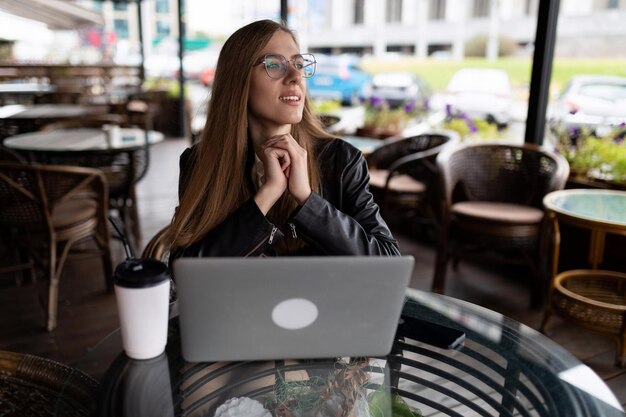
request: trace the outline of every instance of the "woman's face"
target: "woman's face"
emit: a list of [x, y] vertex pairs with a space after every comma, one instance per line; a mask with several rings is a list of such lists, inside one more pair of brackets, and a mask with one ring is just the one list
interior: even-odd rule
[[[268, 77], [264, 64], [257, 65], [253, 68], [248, 102], [249, 114], [249, 120], [251, 127], [276, 134], [289, 132], [292, 124], [299, 123], [302, 117], [306, 92], [306, 82], [300, 72], [294, 68], [293, 64], [289, 61], [288, 70], [284, 77], [276, 79]], [[290, 33], [278, 30], [272, 37], [258, 58], [261, 61], [266, 54], [276, 54], [284, 56], [288, 61], [300, 52]]]

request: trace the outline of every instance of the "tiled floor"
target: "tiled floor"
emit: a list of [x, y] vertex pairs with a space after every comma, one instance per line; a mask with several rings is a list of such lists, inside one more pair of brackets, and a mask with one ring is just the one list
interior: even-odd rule
[[[58, 329], [50, 333], [43, 331], [43, 311], [38, 302], [37, 292], [32, 284], [16, 287], [12, 275], [0, 275], [0, 303], [2, 310], [0, 317], [0, 349], [30, 353], [50, 358], [75, 366], [92, 346], [118, 326], [114, 294], [106, 292], [97, 262], [87, 260], [69, 263], [61, 282]], [[527, 273], [523, 268], [500, 265], [478, 260], [474, 263], [462, 262], [458, 270], [449, 272], [446, 294], [478, 304], [506, 315], [536, 329], [541, 319], [541, 310], [528, 310], [528, 291], [523, 278]], [[187, 144], [185, 140], [169, 139], [153, 147], [150, 170], [138, 187], [139, 209], [142, 222], [143, 247], [152, 235], [169, 222], [177, 200], [178, 157]], [[614, 367], [615, 344], [612, 338], [585, 331], [567, 324], [556, 318], [549, 324], [548, 335], [597, 372], [614, 391], [620, 402], [626, 405], [626, 371]], [[431, 245], [422, 243], [406, 232], [393, 229], [403, 253], [413, 255], [416, 260], [416, 268], [411, 283], [412, 287], [424, 290], [430, 289], [435, 254]], [[120, 242], [112, 241], [116, 263], [122, 260], [124, 255]], [[103, 356], [101, 367], [105, 369], [110, 357]], [[103, 369], [92, 370], [97, 373]]]

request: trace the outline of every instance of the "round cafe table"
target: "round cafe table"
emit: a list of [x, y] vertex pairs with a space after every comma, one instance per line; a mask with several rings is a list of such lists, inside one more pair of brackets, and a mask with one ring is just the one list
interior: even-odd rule
[[[570, 189], [556, 191], [545, 196], [543, 202], [551, 225], [553, 246], [552, 265], [552, 279], [541, 327], [544, 332], [551, 315], [556, 314], [575, 324], [593, 331], [613, 335], [617, 341], [616, 358], [616, 365], [626, 366], [626, 274], [622, 272], [597, 269], [602, 265], [604, 252], [606, 233], [626, 235], [626, 191], [590, 189]], [[558, 272], [558, 267], [561, 237], [559, 223], [564, 223], [590, 231], [589, 258], [590, 269], [580, 269]]]
[[[129, 359], [122, 351], [118, 332], [113, 333], [88, 353], [78, 365], [83, 371], [102, 359], [102, 351], [116, 352], [105, 373], [101, 376], [95, 416], [213, 416], [216, 409], [230, 399], [270, 410], [272, 415], [291, 416], [315, 415], [314, 410], [342, 405], [347, 413], [352, 406], [353, 416], [386, 415], [366, 412], [375, 408], [380, 412], [391, 406], [389, 400], [405, 409], [420, 410], [423, 415], [470, 416], [497, 416], [594, 417], [626, 415], [612, 392], [593, 371], [551, 340], [534, 330], [488, 309], [446, 296], [409, 289], [392, 351], [389, 355], [377, 358], [344, 358], [292, 361], [210, 363], [188, 363], [182, 358], [176, 315], [170, 321], [166, 352], [156, 358], [142, 361]], [[437, 337], [443, 326], [464, 331], [466, 340], [455, 349], [438, 346]], [[270, 341], [250, 341], [257, 344]]]

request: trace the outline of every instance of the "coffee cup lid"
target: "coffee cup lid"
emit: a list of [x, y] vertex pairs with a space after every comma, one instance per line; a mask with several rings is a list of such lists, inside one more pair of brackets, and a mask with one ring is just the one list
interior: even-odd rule
[[155, 286], [170, 278], [168, 268], [166, 264], [160, 261], [152, 259], [142, 259], [130, 258], [119, 264], [116, 268], [114, 274], [114, 284], [120, 286], [130, 288], [143, 288]]

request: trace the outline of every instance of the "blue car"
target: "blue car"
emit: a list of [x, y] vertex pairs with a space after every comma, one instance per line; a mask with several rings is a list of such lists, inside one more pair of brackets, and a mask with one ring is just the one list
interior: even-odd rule
[[331, 56], [319, 54], [315, 54], [317, 63], [317, 67], [315, 75], [307, 80], [307, 86], [309, 97], [316, 99], [338, 100], [344, 105], [356, 105], [364, 99], [368, 98], [371, 94], [372, 77], [358, 66], [359, 60], [356, 56], [344, 55]]

